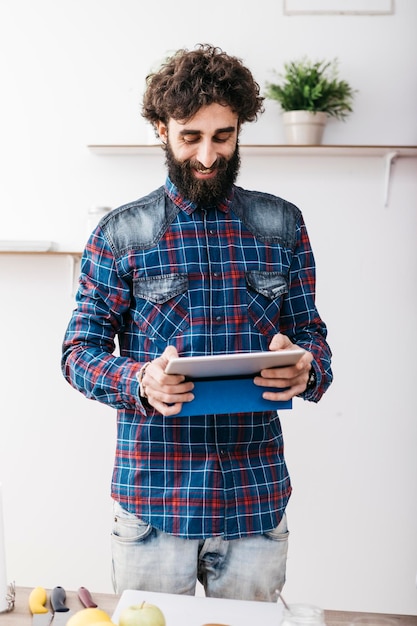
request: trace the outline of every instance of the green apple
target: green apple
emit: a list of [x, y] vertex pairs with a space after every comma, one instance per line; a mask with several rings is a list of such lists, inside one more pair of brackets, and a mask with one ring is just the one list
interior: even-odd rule
[[166, 623], [164, 615], [157, 605], [154, 605], [145, 601], [140, 604], [131, 606], [122, 610], [122, 611], [119, 617], [119, 626], [166, 626]]

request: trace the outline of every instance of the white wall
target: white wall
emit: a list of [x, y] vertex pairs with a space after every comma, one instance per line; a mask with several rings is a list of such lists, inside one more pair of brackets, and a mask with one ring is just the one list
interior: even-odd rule
[[[389, 207], [383, 207], [384, 164], [382, 158], [268, 158], [244, 156], [240, 184], [282, 195], [300, 206], [307, 221], [318, 265], [318, 303], [329, 328], [329, 339], [334, 352], [335, 382], [318, 406], [295, 401], [294, 411], [281, 414], [294, 492], [288, 511], [291, 534], [286, 601], [314, 602], [324, 607], [417, 614], [416, 570], [417, 566], [417, 423], [414, 406], [415, 364], [417, 159], [398, 159], [393, 167]], [[353, 115], [344, 123], [331, 121], [323, 141], [338, 144], [417, 144], [416, 1], [396, 0], [394, 16], [325, 16], [283, 17], [281, 0], [262, 0], [248, 11], [236, 0], [200, 6], [190, 2], [162, 0], [151, 14], [148, 4], [132, 0], [2, 0], [0, 7], [0, 74], [2, 82], [0, 129], [0, 239], [36, 239], [56, 241], [62, 249], [82, 249], [87, 212], [90, 205], [118, 206], [164, 183], [163, 158], [99, 157], [86, 150], [89, 143], [143, 143], [149, 132], [139, 113], [144, 76], [169, 50], [210, 41], [245, 60], [262, 86], [285, 61], [306, 54], [314, 59], [339, 57], [341, 74], [359, 90]], [[25, 586], [60, 584], [72, 590], [84, 585], [95, 591], [111, 591], [109, 541], [111, 518], [109, 492], [115, 437], [115, 416], [111, 409], [87, 400], [68, 386], [59, 370], [61, 340], [73, 306], [70, 263], [67, 257], [0, 256], [2, 351], [1, 363], [0, 480], [3, 484], [8, 577]], [[243, 131], [245, 143], [279, 143], [284, 141], [278, 107], [269, 101], [263, 118]]]

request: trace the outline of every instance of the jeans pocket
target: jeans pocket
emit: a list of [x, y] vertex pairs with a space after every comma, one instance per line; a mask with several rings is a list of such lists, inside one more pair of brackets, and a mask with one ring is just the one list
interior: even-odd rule
[[286, 516], [285, 512], [278, 526], [265, 533], [265, 537], [271, 540], [276, 541], [288, 541], [289, 534]]
[[145, 540], [152, 532], [152, 526], [138, 517], [122, 508], [118, 503], [115, 503], [115, 507], [112, 533], [112, 537], [114, 541], [122, 543], [137, 543]]

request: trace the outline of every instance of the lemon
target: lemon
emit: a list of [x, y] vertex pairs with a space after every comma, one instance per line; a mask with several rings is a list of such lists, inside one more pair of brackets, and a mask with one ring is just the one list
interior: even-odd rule
[[98, 608], [86, 608], [78, 611], [70, 617], [67, 623], [67, 626], [97, 626], [100, 624], [111, 626], [111, 619], [109, 615], [103, 610]]

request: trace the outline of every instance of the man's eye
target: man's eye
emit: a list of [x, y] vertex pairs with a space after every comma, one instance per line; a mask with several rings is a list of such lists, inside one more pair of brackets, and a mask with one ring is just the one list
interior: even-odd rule
[[200, 139], [200, 136], [196, 135], [184, 135], [183, 138], [184, 143], [191, 144], [197, 143]]
[[213, 138], [215, 142], [222, 143], [223, 143], [229, 140], [231, 136], [231, 133], [222, 133], [217, 135]]

